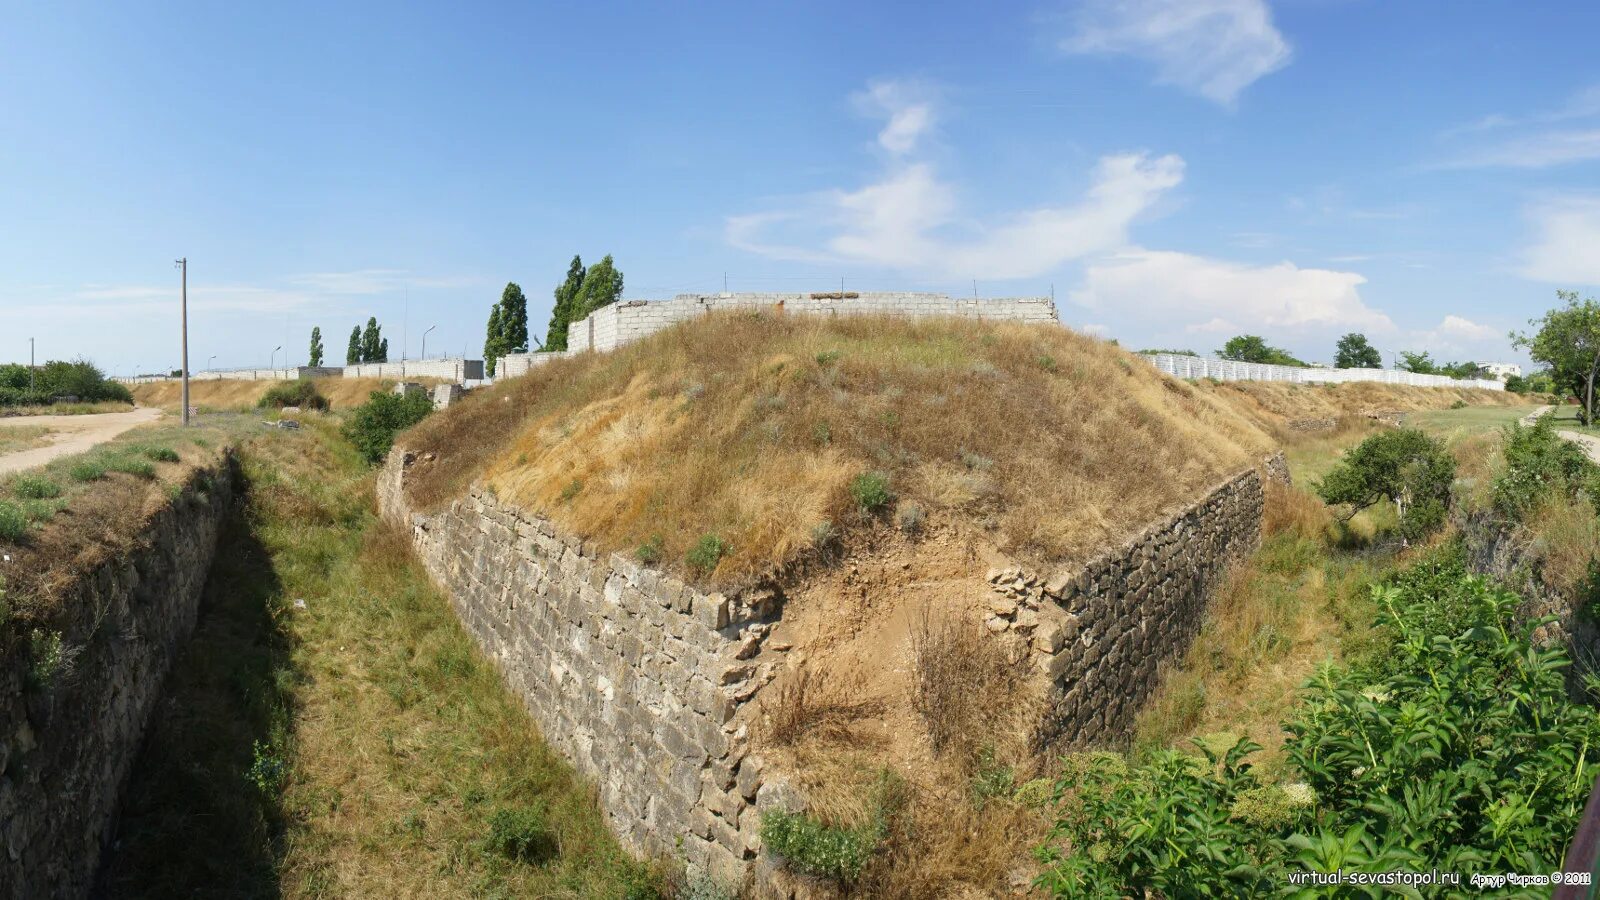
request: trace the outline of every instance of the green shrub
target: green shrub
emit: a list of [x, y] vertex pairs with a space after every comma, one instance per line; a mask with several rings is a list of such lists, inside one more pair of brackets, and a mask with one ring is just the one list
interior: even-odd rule
[[806, 815], [774, 810], [763, 815], [760, 833], [762, 842], [769, 851], [783, 858], [790, 867], [805, 874], [851, 881], [857, 879], [874, 853], [877, 841], [867, 829], [834, 827], [822, 824]]
[[29, 527], [29, 518], [21, 507], [8, 501], [0, 501], [0, 541], [13, 544], [20, 543], [26, 538]]
[[175, 463], [180, 461], [180, 455], [174, 450], [167, 447], [146, 447], [141, 450], [146, 457], [156, 462]]
[[246, 774], [247, 780], [265, 797], [273, 797], [279, 793], [288, 774], [288, 764], [270, 745], [256, 740], [253, 746], [253, 756], [252, 763]]
[[693, 571], [707, 573], [713, 570], [730, 548], [727, 543], [715, 535], [708, 534], [701, 537], [686, 553], [686, 562]]
[[392, 447], [396, 435], [419, 422], [433, 410], [431, 400], [423, 393], [396, 394], [374, 391], [367, 402], [356, 408], [342, 432], [370, 463], [381, 462]]
[[30, 663], [27, 678], [30, 686], [36, 690], [48, 689], [70, 672], [73, 656], [68, 650], [60, 632], [35, 628], [31, 631], [29, 642], [29, 657]]
[[583, 482], [579, 479], [574, 479], [564, 486], [560, 494], [560, 500], [563, 502], [569, 502], [575, 498], [581, 491], [583, 487]]
[[637, 558], [642, 562], [648, 565], [652, 565], [659, 562], [663, 554], [663, 537], [659, 534], [652, 534], [647, 540], [640, 544], [636, 551]]
[[1450, 405], [1450, 409], [1454, 410], [1457, 409], [1462, 409], [1467, 407], [1467, 403], [1463, 400], [1458, 399]]
[[1504, 430], [1503, 468], [1496, 476], [1491, 491], [1495, 509], [1513, 519], [1520, 520], [1552, 492], [1573, 496], [1587, 492], [1592, 499], [1600, 495], [1600, 470], [1578, 445], [1559, 437], [1549, 416], [1540, 416], [1530, 427], [1514, 423]]
[[106, 467], [99, 458], [86, 458], [72, 464], [69, 469], [69, 477], [78, 482], [90, 482], [98, 480], [104, 477], [106, 473]]
[[497, 809], [491, 817], [489, 834], [485, 837], [485, 846], [489, 851], [510, 859], [531, 863], [538, 863], [553, 857], [557, 850], [555, 837], [542, 807], [520, 806]]
[[320, 393], [314, 381], [310, 379], [297, 379], [293, 381], [278, 382], [269, 388], [257, 403], [258, 408], [271, 408], [296, 407], [308, 410], [325, 410], [329, 408], [329, 402]]
[[881, 511], [893, 501], [894, 496], [890, 489], [888, 476], [877, 472], [870, 472], [856, 475], [849, 484], [849, 494], [863, 513], [871, 514]]
[[142, 479], [152, 479], [156, 477], [156, 471], [152, 463], [145, 459], [133, 456], [118, 455], [110, 458], [104, 463], [107, 471], [127, 474]]
[[23, 475], [17, 477], [12, 484], [12, 491], [17, 497], [27, 499], [51, 499], [61, 496], [62, 488], [54, 481], [46, 477], [35, 475]]
[[1198, 740], [1203, 758], [1171, 749], [1136, 760], [1106, 752], [1072, 756], [1056, 786], [1056, 821], [1050, 840], [1035, 853], [1046, 865], [1038, 883], [1057, 896], [1276, 896], [1292, 871], [1474, 871], [1554, 869], [1560, 862], [1600, 768], [1600, 712], [1568, 697], [1564, 673], [1570, 662], [1563, 648], [1532, 639], [1541, 622], [1518, 622], [1518, 598], [1466, 572], [1454, 547], [1373, 588], [1387, 649], [1368, 663], [1325, 666], [1309, 683], [1284, 727], [1290, 736], [1275, 778], [1261, 777], [1248, 760], [1260, 748], [1243, 738], [1226, 748]]
[[1396, 428], [1374, 434], [1346, 453], [1337, 465], [1313, 487], [1326, 504], [1347, 506], [1346, 521], [1357, 513], [1385, 499], [1395, 503], [1399, 513], [1399, 531], [1405, 539], [1417, 538], [1441, 526], [1448, 510], [1451, 486], [1455, 476], [1455, 461], [1442, 442], [1416, 429]]
[[815, 358], [819, 365], [826, 367], [838, 361], [841, 357], [841, 351], [837, 350], [828, 350], [817, 353]]

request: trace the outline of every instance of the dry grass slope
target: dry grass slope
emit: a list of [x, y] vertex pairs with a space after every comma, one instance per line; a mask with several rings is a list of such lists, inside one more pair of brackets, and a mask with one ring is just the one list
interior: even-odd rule
[[[220, 379], [216, 380], [192, 381], [190, 387], [191, 405], [215, 409], [253, 409], [258, 401], [277, 381]], [[394, 380], [371, 378], [320, 378], [315, 380], [318, 389], [335, 410], [346, 410], [365, 402], [372, 391], [390, 389]], [[178, 381], [163, 381], [130, 386], [130, 390], [139, 405], [177, 410], [182, 387]], [[424, 382], [431, 382], [437, 379], [415, 379]]]
[[609, 550], [630, 550], [655, 540], [665, 561], [677, 562], [702, 535], [716, 535], [731, 546], [713, 574], [721, 579], [749, 576], [778, 565], [861, 518], [848, 485], [865, 472], [885, 473], [902, 509], [913, 503], [925, 512], [952, 511], [979, 524], [1006, 553], [1038, 560], [1074, 559], [1124, 535], [1269, 452], [1271, 441], [1265, 430], [1206, 392], [1167, 378], [1112, 345], [1063, 329], [967, 322], [854, 318], [836, 320], [736, 314], [703, 319], [610, 353], [560, 360], [483, 392], [425, 422], [402, 441], [410, 450], [432, 454], [408, 479], [415, 501], [426, 508], [453, 500], [471, 480], [482, 479], [501, 497], [548, 514]]

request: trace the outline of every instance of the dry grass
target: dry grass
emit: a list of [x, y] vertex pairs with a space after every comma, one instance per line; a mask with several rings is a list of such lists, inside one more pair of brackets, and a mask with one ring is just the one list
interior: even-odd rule
[[803, 665], [773, 691], [762, 696], [763, 738], [775, 745], [792, 746], [807, 738], [849, 743], [857, 742], [858, 736], [854, 726], [871, 716], [881, 715], [884, 709], [883, 700], [863, 696], [860, 685], [847, 676], [834, 675]]
[[131, 408], [129, 404], [115, 401], [105, 401], [90, 403], [60, 403], [19, 406], [0, 406], [0, 418], [66, 415], [82, 415], [127, 412]]
[[1470, 406], [1521, 406], [1529, 403], [1526, 397], [1506, 392], [1464, 388], [1417, 388], [1371, 382], [1355, 382], [1333, 385], [1302, 385], [1274, 382], [1202, 382], [1196, 383], [1199, 389], [1224, 401], [1262, 426], [1286, 437], [1288, 423], [1301, 419], [1364, 418], [1370, 413], [1406, 412], [1449, 409], [1458, 400]]
[[1600, 518], [1587, 498], [1564, 496], [1553, 493], [1524, 523], [1524, 531], [1537, 543], [1532, 556], [1538, 560], [1537, 570], [1540, 581], [1557, 595], [1567, 599], [1577, 608], [1593, 594], [1595, 560], [1600, 546]]
[[932, 511], [954, 510], [991, 528], [1004, 551], [1038, 561], [1077, 558], [1119, 537], [1268, 452], [1268, 434], [1203, 391], [1165, 377], [1112, 345], [1063, 329], [967, 322], [735, 314], [709, 317], [611, 352], [560, 360], [474, 396], [423, 423], [401, 442], [439, 457], [409, 476], [413, 500], [425, 507], [447, 502], [480, 477], [502, 497], [547, 513], [608, 550], [629, 550], [661, 533], [665, 559], [676, 563], [700, 536], [713, 533], [732, 545], [713, 576], [726, 580], [763, 572], [809, 547], [820, 522], [847, 528], [858, 516], [846, 494], [848, 481], [866, 471], [886, 472], [895, 493]]
[[[271, 388], [283, 381], [218, 379], [190, 382], [190, 405], [217, 410], [254, 410], [259, 399]], [[320, 378], [315, 380], [318, 390], [329, 402], [331, 409], [338, 411], [350, 409], [366, 401], [372, 391], [391, 389], [395, 380], [371, 378]], [[180, 404], [181, 386], [178, 381], [162, 381], [129, 386], [138, 405], [176, 410]], [[427, 383], [436, 379], [413, 379]]]
[[998, 641], [965, 619], [950, 615], [936, 618], [926, 608], [911, 632], [911, 705], [925, 724], [934, 753], [952, 757], [965, 768], [987, 744], [992, 750], [999, 736], [1007, 734], [1015, 699], [1022, 690], [1026, 674], [1016, 660], [1011, 659]]
[[17, 452], [43, 446], [49, 443], [49, 436], [53, 433], [51, 429], [40, 426], [10, 426], [0, 428], [0, 455]]

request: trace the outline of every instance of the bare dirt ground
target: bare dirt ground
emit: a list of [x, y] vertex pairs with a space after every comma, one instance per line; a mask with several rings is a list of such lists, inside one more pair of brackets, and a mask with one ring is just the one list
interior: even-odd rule
[[0, 456], [0, 475], [31, 469], [59, 457], [84, 452], [114, 438], [132, 428], [159, 420], [164, 414], [161, 409], [139, 408], [129, 412], [81, 415], [35, 416], [8, 418], [0, 418], [0, 430], [13, 427], [48, 428], [50, 443], [45, 446]]

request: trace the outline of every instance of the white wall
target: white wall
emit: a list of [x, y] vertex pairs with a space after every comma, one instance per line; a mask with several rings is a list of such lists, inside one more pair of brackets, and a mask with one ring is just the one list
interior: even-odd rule
[[1493, 379], [1455, 379], [1445, 376], [1419, 374], [1398, 370], [1355, 368], [1346, 369], [1308, 368], [1239, 362], [1214, 358], [1160, 353], [1143, 355], [1160, 371], [1182, 378], [1212, 378], [1223, 381], [1246, 380], [1303, 383], [1338, 383], [1362, 381], [1426, 387], [1480, 388], [1490, 390], [1504, 390], [1503, 382]]

